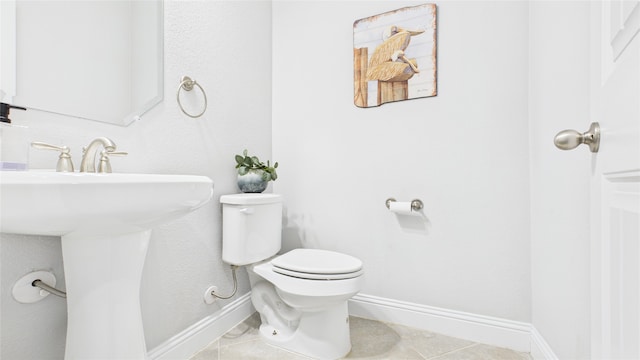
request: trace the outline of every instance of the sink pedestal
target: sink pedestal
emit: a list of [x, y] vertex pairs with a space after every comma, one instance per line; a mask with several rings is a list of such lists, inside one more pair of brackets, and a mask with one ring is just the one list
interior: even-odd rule
[[80, 173], [30, 170], [26, 171], [3, 171], [0, 177], [0, 232], [37, 235], [61, 236], [67, 295], [68, 324], [65, 359], [141, 360], [147, 358], [139, 297], [142, 273], [151, 232], [151, 228], [179, 218], [198, 209], [209, 201], [213, 193], [213, 182], [209, 177], [192, 175]]
[[151, 231], [150, 230], [122, 234], [97, 235], [74, 232], [62, 236], [62, 249], [66, 282], [68, 321], [65, 356], [65, 360], [86, 359], [147, 359], [140, 304], [140, 284]]

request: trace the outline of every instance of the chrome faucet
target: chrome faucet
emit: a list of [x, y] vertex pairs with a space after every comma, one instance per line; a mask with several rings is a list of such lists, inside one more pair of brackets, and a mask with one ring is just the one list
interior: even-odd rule
[[85, 148], [83, 148], [83, 155], [81, 164], [80, 168], [80, 172], [96, 173], [96, 156], [102, 147], [107, 153], [116, 151], [116, 145], [111, 139], [104, 137], [100, 137], [95, 139]]

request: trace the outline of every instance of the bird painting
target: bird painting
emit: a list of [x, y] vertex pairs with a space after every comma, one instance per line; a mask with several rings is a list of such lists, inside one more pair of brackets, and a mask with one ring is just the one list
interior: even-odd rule
[[415, 5], [356, 20], [353, 25], [354, 31], [353, 63], [354, 75], [354, 93], [353, 100], [355, 105], [362, 108], [381, 105], [385, 103], [423, 97], [437, 96], [436, 69], [436, 37], [437, 9], [436, 4]]
[[424, 30], [411, 31], [392, 25], [387, 28], [383, 33], [383, 42], [377, 46], [369, 62], [366, 76], [368, 81], [376, 80], [393, 82], [398, 81], [405, 81], [413, 77], [414, 74], [419, 73], [416, 59], [407, 59], [405, 55], [405, 51], [409, 45], [411, 37], [424, 33]]

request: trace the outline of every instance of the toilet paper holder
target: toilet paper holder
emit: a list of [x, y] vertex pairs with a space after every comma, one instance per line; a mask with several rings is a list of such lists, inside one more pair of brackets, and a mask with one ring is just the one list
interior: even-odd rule
[[[411, 209], [414, 211], [418, 211], [423, 209], [423, 202], [419, 199], [415, 199], [411, 201]], [[391, 203], [396, 201], [396, 199], [394, 198], [388, 198], [385, 202], [386, 207], [390, 210], [390, 205]]]

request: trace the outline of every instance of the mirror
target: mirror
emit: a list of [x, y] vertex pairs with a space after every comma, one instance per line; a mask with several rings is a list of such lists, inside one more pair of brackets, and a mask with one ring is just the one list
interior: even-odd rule
[[12, 102], [29, 108], [124, 126], [128, 125], [161, 101], [163, 96], [163, 12], [161, 0], [99, 0], [89, 1], [55, 0], [38, 1], [30, 0], [16, 0], [15, 5], [16, 89]]

